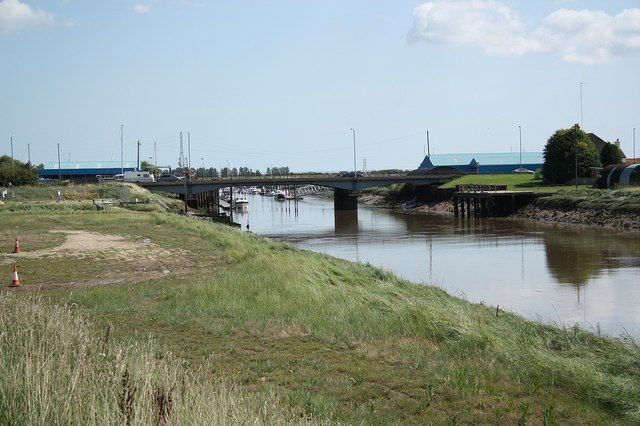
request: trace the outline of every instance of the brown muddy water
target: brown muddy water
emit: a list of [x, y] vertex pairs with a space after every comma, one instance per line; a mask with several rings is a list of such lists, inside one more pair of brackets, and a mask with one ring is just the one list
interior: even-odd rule
[[368, 263], [389, 270], [414, 282], [438, 286], [453, 295], [475, 302], [482, 302], [521, 314], [527, 318], [565, 326], [579, 325], [585, 328], [617, 336], [626, 335], [640, 342], [640, 235], [621, 232], [515, 222], [501, 220], [455, 219], [451, 217], [432, 215], [414, 215], [361, 205], [357, 213], [334, 213], [332, 199], [309, 197], [298, 203], [297, 213], [294, 202], [278, 202], [268, 197], [249, 195], [249, 210], [244, 213], [235, 212], [235, 219], [256, 234], [290, 242], [299, 247], [353, 261]]

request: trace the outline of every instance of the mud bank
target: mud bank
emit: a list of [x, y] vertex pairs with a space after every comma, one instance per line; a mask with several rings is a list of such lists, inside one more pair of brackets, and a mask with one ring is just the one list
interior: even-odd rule
[[627, 230], [635, 232], [640, 232], [640, 215], [631, 213], [622, 213], [618, 212], [578, 209], [571, 209], [549, 208], [539, 207], [535, 205], [531, 205], [519, 210], [508, 218], [512, 219], [523, 220], [554, 224], [567, 224], [581, 226], [598, 227], [617, 230]]
[[[628, 212], [618, 212], [609, 210], [587, 209], [567, 207], [554, 207], [538, 206], [534, 203], [521, 209], [515, 213], [507, 217], [507, 219], [528, 221], [540, 223], [557, 224], [564, 224], [580, 226], [595, 227], [616, 230], [627, 230], [640, 233], [640, 215]], [[367, 205], [395, 209], [407, 214], [432, 214], [453, 215], [453, 206], [451, 201], [441, 201], [429, 202], [413, 209], [402, 209], [399, 205], [388, 203], [383, 195], [363, 194], [359, 199], [360, 203]]]

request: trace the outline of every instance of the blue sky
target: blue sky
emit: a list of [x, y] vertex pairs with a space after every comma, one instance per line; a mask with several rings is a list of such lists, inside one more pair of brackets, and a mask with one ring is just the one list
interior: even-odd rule
[[31, 145], [33, 162], [55, 161], [57, 142], [72, 160], [119, 160], [119, 127], [125, 123], [126, 158], [135, 159], [135, 141], [142, 140], [142, 158], [151, 157], [154, 140], [158, 146], [158, 164], [177, 163], [179, 130], [192, 132], [192, 165], [227, 165], [265, 169], [270, 165], [288, 165], [294, 170], [349, 170], [353, 164], [350, 126], [357, 130], [359, 168], [366, 156], [368, 168], [415, 168], [420, 162], [427, 128], [435, 153], [517, 151], [519, 123], [523, 127], [524, 150], [539, 151], [554, 130], [580, 121], [579, 82], [584, 81], [584, 127], [608, 140], [620, 139], [624, 150], [631, 156], [632, 127], [640, 127], [640, 1], [419, 1], [387, 0], [190, 1], [186, 0], [126, 1], [67, 1], [0, 0], [0, 153], [9, 153], [9, 136], [15, 135], [16, 158], [26, 159], [26, 143]]

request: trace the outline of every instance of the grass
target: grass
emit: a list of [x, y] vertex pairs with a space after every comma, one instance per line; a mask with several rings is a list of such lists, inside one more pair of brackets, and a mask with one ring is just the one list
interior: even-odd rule
[[441, 188], [455, 188], [456, 185], [507, 185], [507, 190], [518, 190], [529, 191], [534, 190], [537, 192], [554, 192], [567, 187], [560, 185], [551, 185], [545, 184], [533, 174], [478, 174], [476, 175], [466, 175], [449, 182], [441, 186]]
[[[128, 183], [101, 183], [97, 184], [38, 185], [13, 187], [8, 189], [7, 197], [4, 201], [4, 205], [0, 202], [0, 210], [14, 212], [30, 212], [34, 213], [55, 210], [65, 211], [69, 212], [74, 211], [96, 210], [96, 206], [92, 203], [94, 199], [113, 199], [119, 201], [121, 206], [130, 210], [145, 211], [170, 211], [177, 212], [183, 208], [182, 202], [175, 198], [149, 192], [134, 184]], [[59, 201], [58, 192], [60, 193], [61, 201]]]
[[633, 188], [612, 190], [583, 188], [581, 189], [567, 189], [550, 196], [537, 199], [534, 204], [538, 207], [550, 209], [575, 210], [582, 210], [602, 212], [630, 214], [640, 214], [640, 188]]
[[[43, 236], [57, 227], [120, 235], [133, 242], [145, 238], [180, 255], [187, 269], [143, 282], [135, 281], [124, 263], [115, 266], [106, 254], [63, 258], [20, 259], [26, 290], [7, 300], [9, 304], [20, 303], [42, 285], [42, 300], [55, 307], [73, 306], [72, 318], [87, 317], [102, 330], [111, 327], [114, 344], [140, 346], [153, 339], [207, 385], [221, 379], [232, 382], [245, 393], [258, 396], [275, 393], [279, 409], [293, 417], [349, 423], [569, 423], [633, 423], [640, 420], [640, 350], [633, 342], [602, 337], [577, 329], [562, 329], [527, 321], [518, 316], [455, 298], [436, 288], [415, 285], [372, 266], [351, 263], [247, 234], [215, 224], [164, 213], [135, 212], [115, 209], [105, 212], [28, 212], [18, 215], [0, 211], [0, 239], [8, 249], [17, 230]], [[125, 281], [117, 285], [47, 290], [47, 282], [76, 281], [76, 275], [84, 279], [86, 270], [97, 276], [124, 276]], [[68, 388], [57, 382], [46, 393], [66, 395]], [[20, 329], [29, 329], [29, 315], [25, 315]], [[74, 272], [74, 265], [82, 266], [83, 271]], [[46, 362], [35, 358], [33, 366]], [[34, 382], [34, 390], [45, 385]], [[47, 240], [44, 247], [57, 243]]]
[[72, 314], [67, 307], [45, 305], [40, 300], [32, 298], [17, 298], [13, 294], [0, 295], [0, 409], [0, 423], [5, 424], [187, 424], [281, 424], [290, 423], [294, 420], [282, 413], [275, 399], [259, 395], [249, 395], [228, 384], [211, 380], [203, 380], [198, 368], [190, 368], [151, 340], [138, 342], [120, 343], [110, 338], [109, 328], [99, 333], [91, 322], [80, 316]]

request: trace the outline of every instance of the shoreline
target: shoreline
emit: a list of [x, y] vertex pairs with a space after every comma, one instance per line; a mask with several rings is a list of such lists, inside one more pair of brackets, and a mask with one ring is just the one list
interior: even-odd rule
[[[65, 309], [69, 305], [94, 323], [100, 334], [79, 340], [73, 333], [84, 329], [72, 321], [52, 323], [71, 334], [65, 341], [94, 342], [96, 361], [88, 364], [90, 377], [75, 394], [66, 387], [75, 373], [59, 366], [75, 365], [64, 358], [50, 368], [64, 380], [52, 382], [46, 376], [36, 385], [54, 396], [72, 397], [79, 416], [87, 400], [101, 400], [91, 392], [96, 388], [118, 397], [130, 381], [139, 389], [136, 410], [148, 407], [157, 389], [141, 385], [146, 372], [140, 364], [129, 363], [131, 374], [100, 376], [108, 353], [119, 353], [119, 346], [106, 350], [107, 344], [144, 346], [151, 335], [160, 351], [174, 355], [177, 365], [186, 366], [185, 377], [197, 377], [201, 382], [184, 381], [191, 395], [215, 392], [216, 380], [228, 381], [247, 413], [262, 418], [249, 401], [273, 394], [269, 410], [286, 418], [313, 419], [328, 423], [441, 423], [443, 414], [462, 423], [493, 423], [499, 410], [501, 423], [517, 423], [524, 415], [536, 424], [552, 417], [560, 423], [605, 423], [633, 421], [638, 403], [637, 369], [638, 347], [621, 338], [575, 327], [568, 328], [542, 323], [494, 306], [469, 301], [434, 286], [414, 283], [372, 265], [351, 262], [216, 224], [167, 212], [135, 211], [112, 206], [100, 212], [64, 201], [69, 210], [40, 209], [18, 214], [0, 208], [2, 252], [9, 253], [18, 228], [24, 255], [5, 254], [3, 258], [19, 258], [25, 288], [40, 293], [54, 283], [64, 284], [47, 293], [44, 304], [32, 307], [28, 292], [16, 292], [4, 300], [5, 325], [17, 323], [43, 336], [66, 336], [42, 321], [32, 321], [34, 312], [43, 312], [38, 318], [59, 318], [45, 309]], [[19, 333], [9, 333], [15, 343], [10, 358], [27, 361], [16, 366], [7, 362], [4, 377], [12, 377], [9, 371], [34, 371], [41, 349], [24, 352]], [[32, 402], [17, 379], [4, 387], [20, 401]], [[120, 409], [116, 397], [104, 409], [104, 419]], [[175, 417], [190, 408], [176, 399]], [[175, 382], [170, 377], [161, 390], [171, 393]], [[123, 279], [116, 285], [103, 285], [105, 279]], [[16, 315], [23, 324], [5, 315]], [[152, 371], [167, 371], [162, 365]], [[354, 403], [365, 408], [354, 410]]]
[[[636, 233], [640, 233], [640, 215], [608, 211], [600, 211], [575, 208], [553, 208], [536, 206], [534, 202], [512, 214], [498, 219], [546, 225], [564, 225], [572, 227], [586, 227], [592, 229], [597, 229], [613, 231], [624, 231]], [[364, 194], [359, 198], [359, 203], [369, 206], [387, 209], [405, 214], [453, 216], [453, 206], [450, 200], [429, 202], [412, 209], [403, 209], [398, 206], [387, 203], [384, 196], [372, 194]]]

